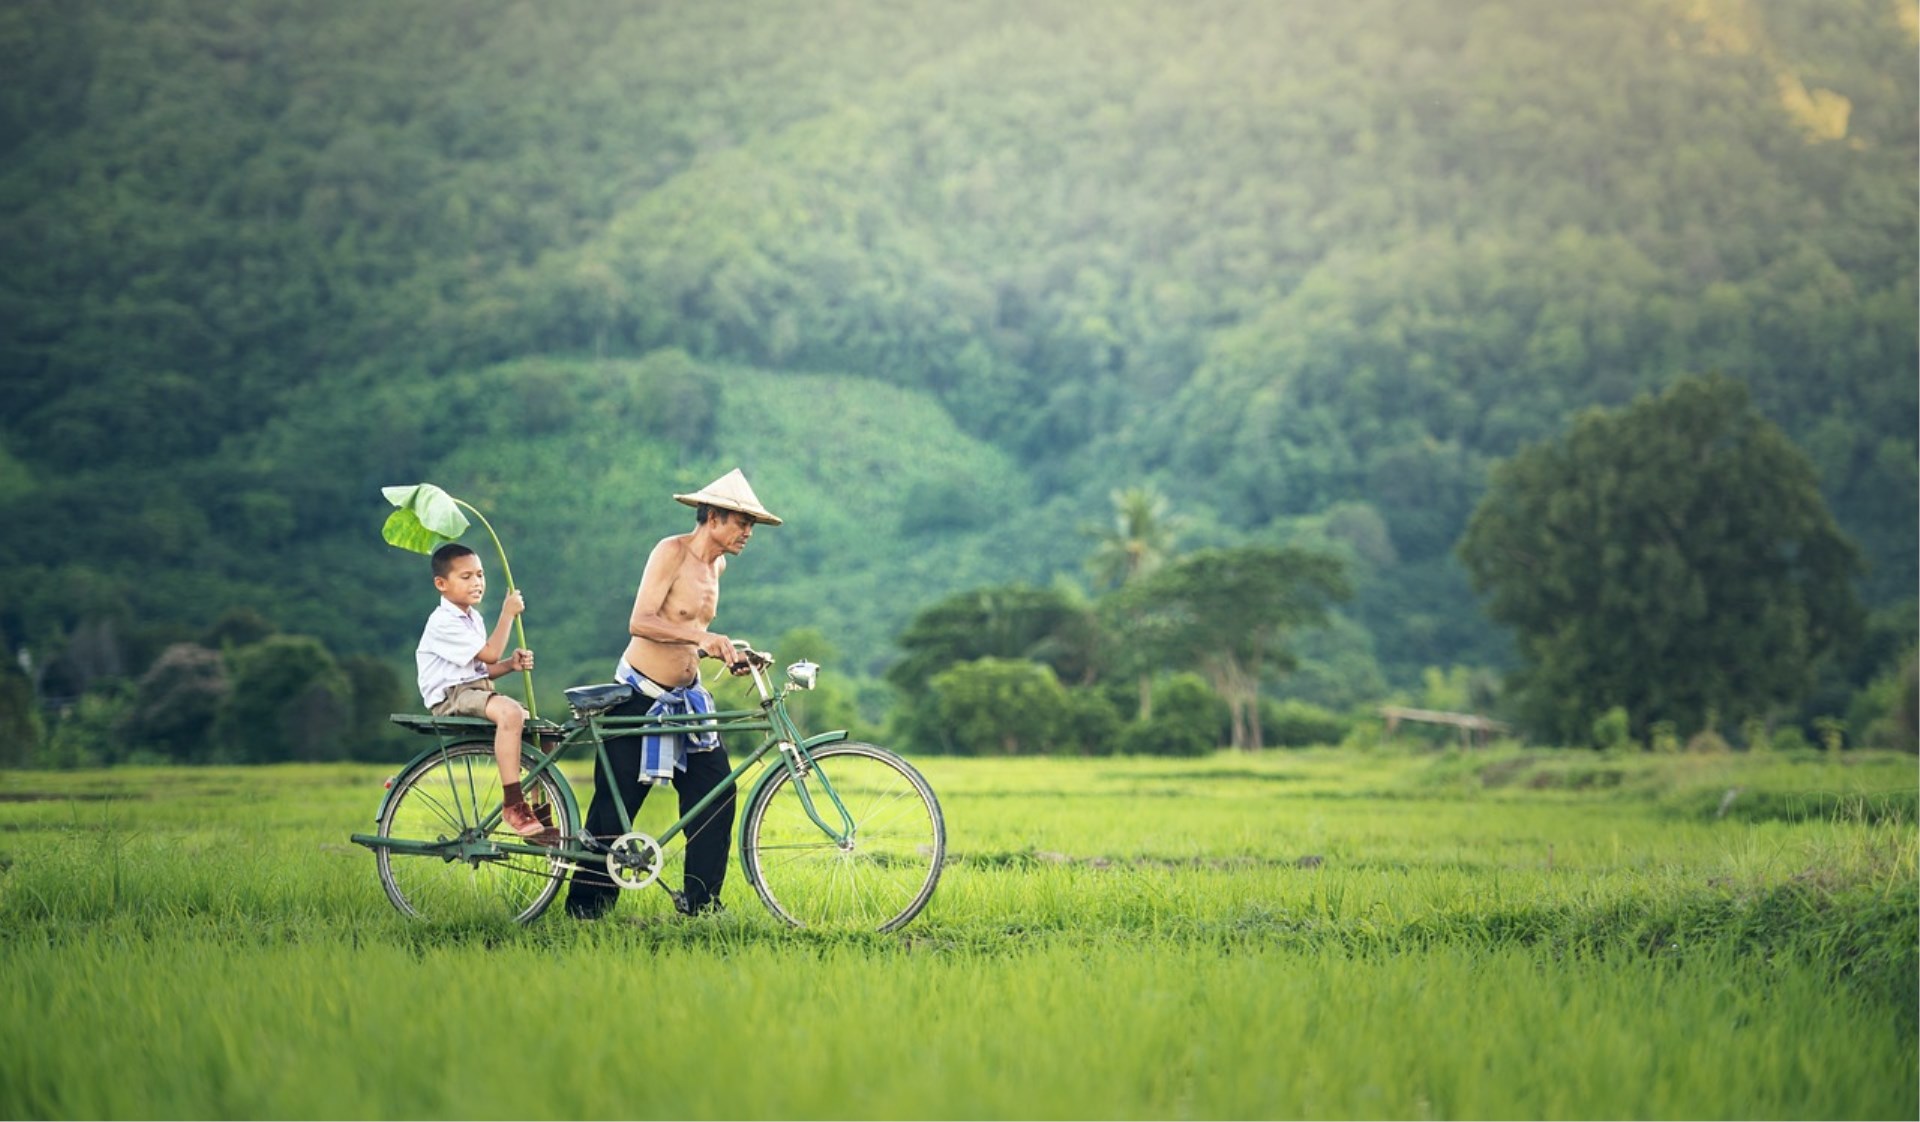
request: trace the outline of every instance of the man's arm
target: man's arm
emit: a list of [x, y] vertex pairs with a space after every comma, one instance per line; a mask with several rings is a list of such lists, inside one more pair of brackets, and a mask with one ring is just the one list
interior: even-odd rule
[[674, 620], [665, 614], [666, 603], [687, 556], [687, 545], [681, 537], [669, 537], [658, 543], [648, 558], [629, 621], [629, 633], [634, 637], [658, 643], [693, 646], [700, 653], [732, 663], [734, 650], [728, 637], [687, 622]]

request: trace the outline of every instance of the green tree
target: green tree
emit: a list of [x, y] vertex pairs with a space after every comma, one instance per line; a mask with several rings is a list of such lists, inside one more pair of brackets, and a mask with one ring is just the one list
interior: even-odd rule
[[154, 749], [180, 760], [205, 761], [213, 742], [215, 721], [231, 692], [226, 666], [219, 652], [195, 644], [183, 643], [168, 647], [138, 680], [132, 704], [121, 726], [122, 735], [134, 746]]
[[1057, 736], [1067, 693], [1049, 668], [1024, 660], [989, 657], [956, 664], [935, 675], [929, 684], [936, 702], [942, 746], [949, 752], [966, 755], [1021, 754], [1044, 750]]
[[1859, 629], [1863, 617], [1852, 587], [1857, 555], [1827, 513], [1810, 460], [1751, 406], [1743, 385], [1718, 375], [1685, 379], [1658, 396], [1643, 396], [1622, 410], [1588, 410], [1562, 440], [1530, 446], [1497, 468], [1457, 550], [1493, 619], [1514, 629], [1525, 664], [1515, 679], [1523, 714], [1536, 731], [1571, 743], [1612, 707], [1625, 708], [1635, 737], [1648, 737], [1656, 721], [1698, 730], [1717, 720], [1734, 726], [1800, 700], [1814, 684], [1817, 665]]
[[248, 607], [235, 607], [227, 610], [201, 637], [200, 645], [219, 651], [235, 649], [255, 644], [275, 633], [276, 627], [257, 611]]
[[[1181, 530], [1180, 521], [1170, 513], [1167, 497], [1147, 485], [1110, 492], [1114, 518], [1110, 524], [1087, 527], [1087, 531], [1097, 542], [1086, 564], [1096, 589], [1119, 589], [1159, 568], [1171, 554]], [[1152, 719], [1151, 670], [1142, 667], [1138, 672], [1138, 720], [1145, 721]]]
[[354, 715], [351, 681], [321, 642], [307, 636], [275, 635], [232, 655], [232, 695], [219, 715], [219, 739], [229, 757], [241, 762], [319, 761], [345, 759]]
[[897, 641], [905, 656], [886, 671], [885, 678], [902, 696], [894, 715], [894, 732], [906, 742], [932, 750], [952, 750], [951, 716], [932, 682], [947, 669], [983, 658], [1044, 665], [1055, 682], [1088, 683], [1095, 679], [1099, 626], [1092, 609], [1062, 588], [1013, 585], [971, 590], [950, 596], [918, 614]]
[[910, 695], [919, 693], [933, 676], [950, 665], [981, 658], [1028, 659], [1046, 662], [1063, 681], [1086, 683], [1093, 679], [1097, 626], [1091, 610], [1059, 587], [1037, 588], [1022, 584], [970, 590], [949, 597], [920, 612], [897, 640], [905, 656], [885, 673], [888, 681]]
[[1230, 742], [1235, 748], [1256, 749], [1264, 746], [1258, 700], [1266, 672], [1284, 669], [1293, 663], [1285, 645], [1290, 631], [1325, 623], [1329, 601], [1344, 599], [1352, 593], [1342, 563], [1336, 558], [1291, 547], [1247, 546], [1201, 551], [1173, 562], [1119, 592], [1115, 601], [1118, 612], [1130, 621], [1133, 640], [1162, 666], [1197, 669], [1227, 703], [1230, 713]]
[[1179, 519], [1171, 514], [1168, 499], [1152, 487], [1139, 486], [1111, 492], [1114, 515], [1110, 524], [1090, 526], [1086, 531], [1097, 542], [1086, 564], [1096, 589], [1119, 588], [1157, 569], [1170, 556], [1182, 529]]
[[345, 656], [338, 661], [348, 683], [351, 702], [349, 723], [346, 732], [349, 754], [359, 759], [384, 759], [405, 758], [412, 746], [406, 742], [410, 735], [388, 719], [392, 714], [412, 709], [420, 703], [388, 663], [376, 657], [362, 654]]

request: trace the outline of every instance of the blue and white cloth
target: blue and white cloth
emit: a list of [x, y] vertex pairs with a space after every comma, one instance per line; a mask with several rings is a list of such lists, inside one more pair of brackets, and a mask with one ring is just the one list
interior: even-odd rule
[[[685, 754], [694, 751], [707, 751], [719, 747], [720, 739], [715, 731], [686, 733], [649, 732], [642, 737], [640, 780], [651, 784], [667, 782], [678, 772], [686, 770]], [[705, 715], [713, 712], [713, 698], [700, 682], [670, 690], [634, 670], [623, 658], [617, 661], [615, 679], [654, 699], [647, 716]]]

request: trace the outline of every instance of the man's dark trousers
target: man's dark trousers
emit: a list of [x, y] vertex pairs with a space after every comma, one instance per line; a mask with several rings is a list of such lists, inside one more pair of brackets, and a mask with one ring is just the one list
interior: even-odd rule
[[[687, 827], [682, 910], [697, 912], [716, 904], [725, 878], [735, 812], [735, 791], [729, 790]], [[622, 833], [615, 792], [635, 818], [652, 785], [640, 781], [642, 739], [639, 735], [606, 740], [607, 753], [616, 781], [610, 786], [604, 773], [596, 775], [595, 791], [586, 818], [586, 830], [604, 844]], [[676, 772], [672, 783], [678, 795], [681, 816], [722, 782], [731, 770], [725, 745], [710, 750], [685, 752], [686, 771]], [[569, 914], [579, 918], [598, 918], [612, 908], [621, 890], [613, 884], [602, 866], [574, 872], [565, 905]], [[608, 716], [643, 717], [654, 703], [649, 697], [638, 696], [608, 711]]]

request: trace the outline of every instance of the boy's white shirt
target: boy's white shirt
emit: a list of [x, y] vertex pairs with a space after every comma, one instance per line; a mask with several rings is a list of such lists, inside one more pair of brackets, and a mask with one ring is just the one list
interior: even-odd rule
[[484, 620], [477, 611], [457, 606], [443, 596], [426, 623], [416, 653], [418, 687], [424, 703], [429, 709], [443, 701], [453, 687], [488, 677], [488, 668], [476, 657], [488, 640]]

